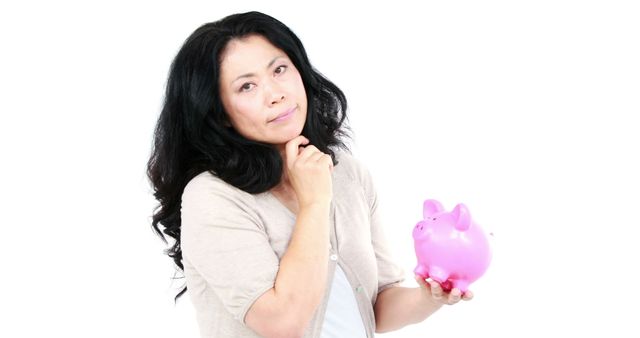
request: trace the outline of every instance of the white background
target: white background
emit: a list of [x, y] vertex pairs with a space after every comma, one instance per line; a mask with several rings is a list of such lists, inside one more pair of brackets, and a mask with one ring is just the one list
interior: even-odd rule
[[474, 284], [475, 300], [444, 308], [426, 321], [381, 337], [596, 336], [639, 337], [638, 318], [639, 285], [640, 125], [640, 10], [630, 1], [437, 1], [416, 5], [394, 0], [380, 5], [319, 2], [312, 5], [266, 1], [233, 5], [228, 2], [24, 2], [0, 5], [0, 55], [2, 234], [2, 319], [1, 337], [198, 337], [195, 314], [187, 295], [174, 306], [172, 299], [184, 280], [172, 280], [173, 264], [162, 252], [165, 246], [150, 230], [150, 216], [155, 205], [145, 174], [153, 128], [160, 109], [169, 65], [184, 39], [200, 25], [233, 13], [254, 9], [271, 14], [292, 28], [303, 41], [313, 64], [347, 93], [355, 154], [373, 173], [387, 220], [387, 234], [399, 262], [406, 268], [408, 285], [413, 285], [411, 273], [415, 263], [410, 230], [420, 217], [423, 199], [438, 198], [448, 209], [463, 201], [477, 222], [493, 234], [494, 259], [486, 275]]

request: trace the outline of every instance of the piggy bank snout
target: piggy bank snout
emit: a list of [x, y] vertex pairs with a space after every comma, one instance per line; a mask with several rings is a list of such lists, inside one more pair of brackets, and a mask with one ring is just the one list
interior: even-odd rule
[[425, 231], [426, 227], [426, 223], [423, 221], [419, 221], [414, 228], [413, 233], [413, 237], [417, 239], [418, 238], [424, 236]]

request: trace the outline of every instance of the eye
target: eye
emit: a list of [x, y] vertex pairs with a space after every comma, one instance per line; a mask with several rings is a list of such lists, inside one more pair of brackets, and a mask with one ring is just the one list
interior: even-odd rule
[[252, 89], [255, 85], [256, 84], [250, 83], [245, 83], [240, 87], [239, 91], [242, 92], [246, 92]]
[[286, 65], [281, 65], [277, 67], [274, 72], [277, 74], [281, 74], [285, 72], [287, 67]]

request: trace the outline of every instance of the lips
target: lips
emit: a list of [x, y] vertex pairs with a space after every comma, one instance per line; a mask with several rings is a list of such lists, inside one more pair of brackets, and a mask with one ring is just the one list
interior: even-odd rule
[[295, 106], [281, 113], [274, 118], [269, 121], [270, 122], [276, 122], [284, 120], [288, 118], [293, 114], [297, 107], [298, 106]]

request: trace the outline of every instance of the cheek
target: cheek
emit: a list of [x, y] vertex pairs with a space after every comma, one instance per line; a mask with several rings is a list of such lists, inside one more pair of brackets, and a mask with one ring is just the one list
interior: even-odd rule
[[258, 104], [256, 99], [247, 98], [246, 96], [242, 98], [238, 98], [232, 102], [232, 107], [233, 115], [232, 117], [237, 124], [245, 124], [250, 123], [260, 117], [260, 108]]
[[304, 97], [302, 98], [306, 98], [306, 94], [303, 81], [302, 80], [300, 75], [298, 73], [295, 82], [297, 90], [298, 95]]
[[303, 82], [300, 74], [297, 69], [293, 69], [292, 72], [287, 74], [284, 82], [282, 82], [283, 87], [288, 93], [293, 94], [298, 101], [302, 98], [306, 98], [306, 95]]

